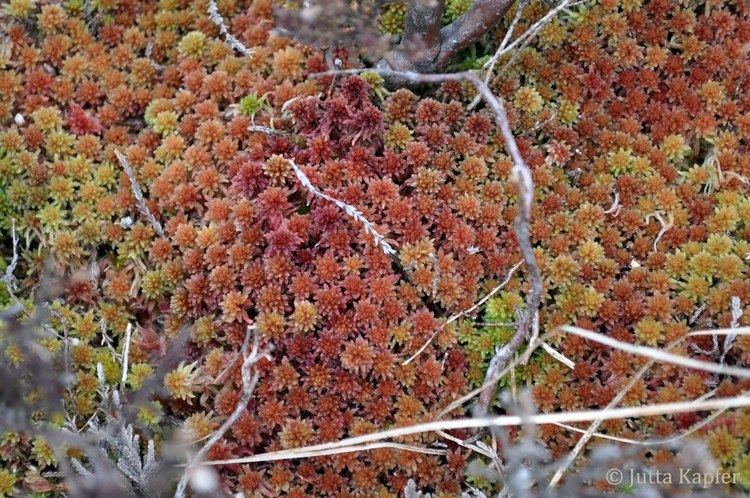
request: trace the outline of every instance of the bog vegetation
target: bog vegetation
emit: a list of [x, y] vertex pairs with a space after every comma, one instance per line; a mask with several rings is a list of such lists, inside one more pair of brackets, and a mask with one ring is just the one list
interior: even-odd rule
[[[0, 359], [0, 496], [236, 494], [247, 496], [531, 496], [552, 486], [573, 494], [654, 491], [650, 485], [618, 486], [605, 482], [603, 469], [625, 465], [669, 469], [692, 465], [736, 474], [736, 483], [710, 493], [750, 490], [750, 417], [748, 392], [750, 270], [750, 9], [744, 0], [518, 0], [489, 20], [486, 1], [336, 2], [317, 7], [264, 0], [59, 1], [11, 0], [0, 8], [0, 234], [2, 238]], [[486, 430], [469, 427], [412, 433], [339, 453], [320, 447], [302, 458], [301, 448], [444, 419], [520, 414], [525, 422]], [[633, 407], [628, 416], [535, 425], [523, 417]], [[393, 71], [476, 74], [476, 78], [406, 79]], [[410, 8], [437, 15], [429, 27], [410, 24]], [[488, 24], [474, 37], [467, 20], [481, 13]], [[696, 405], [640, 416], [640, 407], [689, 405]], [[480, 90], [484, 84], [503, 106], [501, 115]], [[500, 122], [509, 124], [514, 141], [501, 134]], [[198, 460], [231, 462], [201, 467]]]

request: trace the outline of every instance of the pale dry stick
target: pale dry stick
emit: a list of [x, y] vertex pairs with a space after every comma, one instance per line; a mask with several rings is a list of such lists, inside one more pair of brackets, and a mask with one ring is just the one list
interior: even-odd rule
[[[556, 471], [549, 483], [550, 488], [555, 487], [566, 471], [574, 461], [601, 424], [604, 419], [594, 421], [589, 427]], [[604, 410], [605, 412], [614, 408], [624, 397], [636, 383], [656, 362], [657, 358], [650, 356], [650, 360], [640, 369], [607, 405]], [[635, 348], [640, 348], [640, 346], [635, 346], [602, 336], [590, 332], [576, 327], [563, 327], [562, 330], [569, 332], [580, 334], [580, 332], [584, 332], [590, 337], [591, 335], [600, 337], [591, 337], [595, 341], [599, 342], [602, 337], [608, 340], [608, 345], [618, 348], [621, 345], [631, 346]], [[689, 333], [666, 346], [665, 352], [670, 350], [677, 346], [690, 337], [705, 335], [710, 332], [714, 334], [725, 335], [731, 333], [733, 329], [721, 329], [714, 331], [697, 331]], [[741, 333], [750, 333], [750, 327], [744, 329]], [[672, 357], [683, 360], [686, 358], [674, 355]], [[629, 352], [633, 352], [639, 354], [631, 349]]]
[[131, 184], [131, 190], [136, 200], [136, 204], [140, 211], [154, 228], [159, 236], [164, 236], [164, 231], [162, 226], [160, 223], [150, 211], [145, 202], [143, 192], [136, 178], [135, 173], [129, 163], [126, 156], [118, 150], [115, 150], [115, 154], [121, 166], [125, 172]]
[[[567, 333], [571, 334], [606, 345], [619, 350], [633, 354], [650, 358], [661, 362], [668, 363], [719, 374], [736, 376], [744, 378], [750, 378], [750, 369], [738, 367], [729, 366], [722, 364], [699, 360], [677, 355], [655, 348], [627, 343], [614, 339], [610, 337], [573, 326], [564, 326], [560, 329]], [[737, 333], [740, 329], [729, 329], [730, 333]], [[744, 328], [750, 330], [750, 327]]]
[[373, 223], [368, 220], [357, 208], [331, 196], [323, 192], [311, 183], [308, 177], [296, 163], [290, 159], [287, 159], [299, 181], [309, 192], [315, 196], [331, 202], [342, 210], [350, 217], [361, 224], [369, 235], [374, 239], [376, 243], [387, 256], [395, 256], [396, 250], [387, 242], [384, 236], [377, 231]]
[[124, 341], [124, 345], [122, 357], [122, 369], [121, 384], [121, 388], [123, 388], [127, 379], [128, 367], [129, 353], [131, 337], [132, 330], [132, 326], [129, 322], [126, 328], [126, 332]]
[[[679, 434], [665, 438], [641, 440], [620, 437], [598, 432], [591, 433], [593, 437], [629, 444], [649, 447], [670, 444], [674, 442], [685, 438], [696, 432], [707, 425], [727, 411], [727, 409], [722, 408], [712, 414], [708, 417], [695, 424], [685, 431]], [[556, 425], [571, 431], [586, 434], [587, 431], [571, 425], [560, 423], [556, 423]], [[718, 388], [713, 390], [694, 400], [698, 402], [711, 398], [718, 392]], [[747, 391], [741, 394], [746, 395]]]
[[571, 369], [571, 370], [575, 368], [575, 363], [571, 360], [555, 349], [550, 346], [544, 341], [539, 341], [540, 346], [551, 356]]
[[273, 461], [300, 458], [309, 453], [315, 456], [326, 456], [329, 452], [347, 448], [358, 447], [358, 451], [366, 450], [365, 444], [382, 440], [430, 432], [463, 429], [475, 429], [485, 427], [507, 427], [531, 424], [542, 425], [560, 423], [575, 423], [601, 419], [606, 420], [648, 417], [681, 413], [745, 407], [750, 406], [750, 396], [739, 396], [730, 398], [719, 398], [698, 402], [693, 401], [666, 403], [642, 406], [616, 408], [611, 410], [592, 410], [526, 415], [505, 415], [493, 417], [480, 417], [428, 422], [404, 427], [400, 427], [348, 438], [337, 441], [288, 450], [265, 453], [243, 458], [202, 462], [206, 465], [223, 465]]
[[729, 328], [713, 329], [693, 331], [688, 333], [685, 337], [709, 336], [714, 334], [724, 336], [733, 334], [740, 335], [750, 335], [750, 326], [745, 326], [747, 327]]
[[[220, 427], [191, 459], [185, 467], [177, 486], [174, 496], [176, 498], [183, 498], [187, 487], [194, 470], [201, 465], [205, 456], [210, 450], [236, 422], [240, 418], [252, 396], [256, 384], [259, 378], [258, 372], [251, 376], [250, 370], [261, 358], [268, 357], [268, 351], [260, 351], [260, 338], [255, 326], [249, 326], [239, 353], [243, 359], [241, 367], [241, 373], [243, 393], [234, 410]], [[251, 331], [254, 337], [252, 350], [248, 353]]]
[[254, 52], [250, 49], [249, 49], [233, 35], [230, 32], [218, 10], [218, 7], [215, 0], [209, 0], [208, 13], [211, 20], [219, 29], [221, 34], [225, 37], [225, 39], [230, 46], [231, 47], [245, 56], [250, 56]]
[[[521, 361], [518, 357], [511, 364], [489, 381], [486, 381], [480, 386], [452, 402], [438, 413], [438, 417], [441, 417], [456, 409], [479, 394], [490, 386], [493, 382], [497, 382], [511, 371], [511, 369], [519, 365]], [[734, 334], [741, 335], [750, 335], [750, 326], [738, 329], [727, 329], [705, 330], [694, 331], [672, 343], [666, 347], [667, 350], [671, 349], [689, 337], [717, 334], [720, 335]], [[540, 346], [542, 342], [552, 338], [558, 334], [557, 330], [546, 333], [541, 339], [530, 344], [529, 349], [535, 350]]]
[[505, 279], [471, 307], [452, 316], [442, 323], [441, 325], [414, 354], [402, 363], [402, 365], [407, 365], [423, 352], [439, 333], [448, 325], [462, 317], [470, 314], [478, 308], [498, 292], [506, 285], [507, 285], [515, 272], [524, 262], [520, 260], [517, 264], [511, 267]]
[[614, 190], [614, 198], [615, 196], [613, 203], [610, 208], [603, 212], [606, 214], [613, 214], [614, 217], [617, 217], [621, 210], [621, 206], [619, 202], [620, 198], [619, 199], [619, 194], [617, 190]]

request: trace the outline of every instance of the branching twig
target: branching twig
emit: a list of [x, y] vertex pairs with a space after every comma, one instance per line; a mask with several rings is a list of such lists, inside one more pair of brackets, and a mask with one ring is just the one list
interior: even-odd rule
[[618, 191], [614, 189], [614, 199], [613, 204], [603, 213], [608, 214], [612, 214], [615, 218], [621, 210], [621, 206], [619, 202], [620, 200]]
[[[563, 0], [559, 5], [549, 11], [546, 15], [541, 18], [531, 26], [521, 35], [509, 44], [502, 44], [491, 58], [484, 64], [483, 69], [488, 70], [485, 76], [487, 82], [490, 79], [497, 61], [504, 55], [522, 44], [519, 50], [526, 46], [552, 19], [565, 9], [583, 2], [583, 1], [572, 3], [571, 0]], [[509, 36], [506, 32], [506, 38]]]
[[146, 204], [142, 190], [137, 180], [136, 176], [125, 155], [118, 150], [115, 150], [115, 154], [127, 176], [131, 184], [131, 189], [136, 200], [136, 204], [140, 211], [154, 228], [159, 236], [164, 236], [164, 231], [162, 226], [160, 223], [150, 211]]
[[[485, 83], [488, 84], [492, 76], [496, 62], [499, 58], [498, 54], [504, 51], [526, 7], [529, 0], [519, 0], [513, 20], [509, 26], [503, 39], [495, 54], [482, 68], [486, 70], [484, 78]], [[469, 109], [473, 109], [480, 101], [479, 95], [469, 104]]]

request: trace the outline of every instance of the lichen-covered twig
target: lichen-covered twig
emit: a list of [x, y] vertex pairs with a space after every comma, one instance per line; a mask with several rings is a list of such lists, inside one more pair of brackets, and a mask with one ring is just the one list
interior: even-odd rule
[[281, 130], [276, 129], [265, 126], [257, 125], [253, 125], [248, 127], [248, 131], [253, 132], [257, 132], [264, 133], [270, 135], [288, 135], [288, 132]]
[[4, 283], [9, 294], [13, 295], [16, 287], [16, 280], [14, 274], [18, 260], [18, 237], [16, 228], [15, 219], [11, 219], [11, 224], [12, 252], [12, 257], [10, 262], [6, 268], [4, 274], [0, 279]]
[[209, 0], [208, 13], [211, 21], [219, 27], [220, 32], [231, 47], [245, 56], [249, 56], [254, 52], [248, 48], [233, 35], [229, 31], [222, 16], [218, 11], [218, 7], [215, 0]]
[[344, 211], [348, 216], [352, 218], [363, 226], [366, 233], [370, 235], [385, 254], [389, 256], [394, 256], [396, 251], [386, 240], [384, 236], [377, 231], [373, 223], [368, 220], [357, 208], [331, 196], [323, 192], [314, 185], [312, 183], [302, 169], [293, 161], [289, 159], [287, 159], [298, 179], [305, 189], [313, 195], [320, 198], [331, 202]]
[[154, 228], [159, 236], [164, 236], [164, 231], [162, 226], [160, 223], [150, 211], [146, 204], [142, 190], [137, 180], [135, 173], [129, 163], [126, 156], [118, 150], [115, 150], [115, 154], [121, 166], [125, 172], [131, 184], [131, 189], [136, 200], [136, 204], [140, 211]]
[[[192, 458], [186, 466], [177, 486], [174, 496], [176, 498], [183, 498], [188, 484], [195, 471], [202, 463], [206, 455], [209, 451], [240, 418], [251, 398], [259, 377], [258, 371], [251, 375], [251, 369], [261, 358], [268, 358], [269, 351], [260, 351], [260, 337], [255, 327], [249, 326], [246, 335], [240, 350], [242, 361], [241, 369], [242, 387], [242, 396], [232, 413]], [[251, 334], [253, 338], [252, 348], [249, 352]]]

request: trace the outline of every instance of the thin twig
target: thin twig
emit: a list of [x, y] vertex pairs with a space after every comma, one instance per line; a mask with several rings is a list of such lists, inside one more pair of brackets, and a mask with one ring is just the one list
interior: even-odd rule
[[131, 190], [136, 200], [136, 204], [140, 211], [154, 228], [159, 236], [164, 236], [164, 231], [162, 226], [160, 223], [150, 211], [146, 204], [142, 190], [137, 180], [135, 173], [129, 163], [126, 156], [118, 150], [115, 150], [115, 154], [121, 166], [125, 172], [131, 184]]
[[[337, 449], [354, 447], [376, 441], [430, 432], [487, 427], [507, 427], [534, 424], [574, 423], [601, 419], [606, 420], [647, 417], [690, 412], [735, 408], [750, 406], [750, 396], [739, 396], [730, 398], [720, 398], [698, 402], [693, 401], [666, 403], [643, 406], [623, 407], [610, 410], [592, 410], [525, 415], [507, 415], [492, 417], [481, 417], [429, 422], [386, 430], [348, 438], [342, 440], [305, 447], [266, 453], [243, 458], [213, 461], [206, 461], [203, 465], [223, 465], [282, 460], [294, 458], [298, 455], [313, 452], [317, 453]], [[357, 451], [361, 451], [364, 447], [360, 446]]]
[[[444, 455], [448, 452], [444, 449], [434, 448], [430, 448], [404, 444], [388, 442], [382, 442], [380, 443], [373, 443], [321, 450], [299, 451], [282, 456], [267, 458], [262, 454], [256, 456], [261, 458], [248, 457], [242, 463], [253, 463], [279, 460], [292, 459], [312, 458], [364, 451], [368, 451], [385, 448], [416, 453], [434, 455]], [[202, 465], [216, 465], [229, 462], [213, 461], [205, 461]], [[304, 450], [304, 448], [299, 449]]]
[[645, 221], [648, 222], [652, 216], [661, 224], [661, 228], [654, 241], [653, 246], [654, 251], [656, 251], [658, 243], [664, 234], [670, 229], [674, 226], [674, 217], [672, 213], [667, 213], [667, 220], [664, 219], [661, 211], [656, 211], [645, 216]]
[[[559, 5], [552, 9], [544, 16], [531, 26], [522, 34], [508, 45], [509, 38], [512, 34], [513, 29], [517, 23], [520, 16], [518, 12], [502, 43], [498, 48], [493, 56], [483, 65], [483, 69], [487, 70], [485, 81], [489, 80], [496, 64], [501, 57], [512, 50], [520, 44], [530, 40], [535, 36], [558, 14], [563, 10], [573, 5], [583, 3], [582, 1], [573, 3], [569, 0], [563, 0]], [[519, 6], [519, 12], [526, 4], [523, 0]]]
[[618, 191], [614, 189], [614, 199], [613, 203], [610, 208], [603, 212], [606, 214], [612, 214], [616, 218], [621, 210], [621, 206], [619, 202], [620, 200]]

